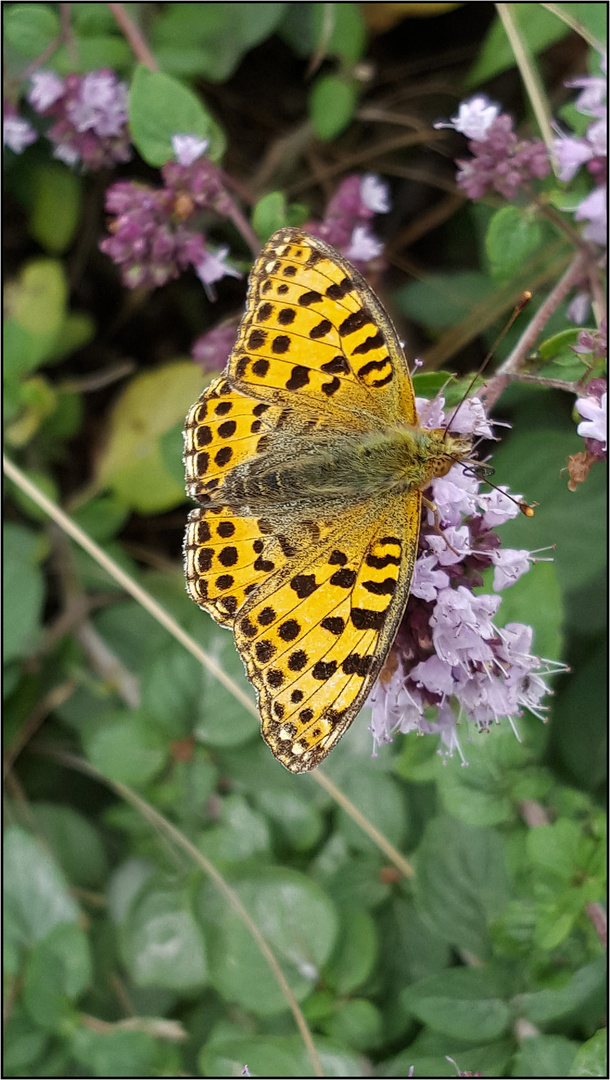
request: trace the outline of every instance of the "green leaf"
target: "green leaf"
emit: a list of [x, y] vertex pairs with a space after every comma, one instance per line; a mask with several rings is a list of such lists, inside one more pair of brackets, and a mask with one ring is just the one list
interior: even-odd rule
[[543, 236], [543, 231], [539, 221], [533, 214], [513, 206], [506, 206], [497, 211], [491, 219], [486, 236], [486, 251], [489, 258], [494, 279], [500, 284], [511, 279], [519, 270], [523, 264], [540, 246]]
[[256, 804], [275, 825], [284, 840], [296, 851], [306, 851], [312, 848], [319, 842], [324, 830], [324, 823], [319, 811], [303, 793], [298, 790], [277, 786], [270, 789], [263, 789], [255, 795]]
[[[538, 347], [538, 354], [542, 360], [547, 361], [553, 360], [564, 351], [566, 347], [577, 344], [578, 338], [582, 331], [582, 327], [573, 327], [556, 334], [542, 342]], [[594, 332], [592, 327], [589, 332]]]
[[60, 34], [60, 25], [57, 13], [47, 4], [28, 3], [11, 5], [6, 13], [4, 23], [4, 30], [6, 42], [13, 47], [20, 56], [27, 58], [35, 58], [45, 51]]
[[574, 1058], [569, 1077], [606, 1077], [608, 1073], [608, 1060], [607, 1049], [608, 1041], [606, 1029], [600, 1029], [578, 1049]]
[[41, 548], [38, 534], [28, 528], [6, 520], [3, 527], [4, 610], [3, 615], [3, 659], [5, 663], [28, 654], [35, 646], [40, 630], [44, 592], [44, 582], [39, 563]]
[[57, 926], [32, 948], [27, 959], [23, 991], [23, 1002], [31, 1018], [44, 1029], [59, 1033], [72, 1014], [72, 1002], [76, 1001], [91, 984], [92, 967], [88, 941], [83, 929], [72, 923]]
[[499, 1037], [506, 1031], [510, 1021], [511, 1013], [500, 986], [495, 980], [492, 971], [473, 968], [453, 968], [427, 978], [401, 991], [401, 1001], [410, 1012], [433, 1030], [444, 1034], [451, 1038], [490, 1041]]
[[225, 148], [225, 137], [219, 125], [197, 97], [188, 89], [169, 75], [151, 72], [141, 64], [136, 69], [131, 85], [129, 97], [129, 119], [132, 138], [139, 152], [147, 163], [158, 168], [175, 157], [170, 138], [177, 134], [190, 134], [210, 142], [206, 153], [212, 161], [217, 162], [222, 158]]
[[19, 379], [27, 374], [37, 366], [39, 358], [35, 340], [31, 332], [21, 325], [13, 318], [9, 317], [3, 321], [4, 371], [4, 390], [3, 413], [5, 420], [10, 419], [20, 408], [21, 403]]
[[606, 957], [600, 957], [576, 971], [567, 984], [559, 990], [547, 989], [518, 996], [515, 1003], [521, 1015], [536, 1025], [554, 1022], [586, 1004], [590, 999], [604, 990], [606, 972]]
[[271, 836], [265, 817], [252, 809], [242, 795], [234, 793], [223, 799], [221, 811], [221, 823], [207, 830], [199, 840], [198, 847], [207, 858], [218, 867], [255, 858], [262, 861], [271, 854]]
[[[281, 965], [297, 1000], [301, 1000], [311, 991], [332, 951], [338, 930], [338, 920], [334, 907], [319, 885], [296, 871], [270, 868], [254, 876], [243, 879], [233, 885], [244, 906], [261, 930]], [[222, 996], [259, 1016], [271, 1016], [289, 1009], [286, 999], [259, 948], [240, 918], [210, 885], [205, 885], [201, 895], [201, 911], [205, 926], [209, 928], [208, 939], [211, 983]]]
[[[377, 1068], [380, 1075], [389, 1078], [404, 1078], [412, 1068], [414, 1076], [438, 1078], [456, 1076], [455, 1066], [446, 1058], [447, 1038], [425, 1029], [423, 1036], [418, 1036], [410, 1046], [388, 1062], [383, 1062]], [[460, 1069], [466, 1070], [473, 1075], [501, 1077], [510, 1075], [510, 1068], [514, 1050], [512, 1042], [508, 1039], [474, 1047], [471, 1043], [462, 1043], [455, 1040], [451, 1040], [451, 1052], [459, 1064]], [[436, 1043], [440, 1043], [437, 1050]]]
[[[9, 480], [8, 487], [12, 498], [28, 517], [37, 522], [41, 522], [46, 525], [49, 516], [13, 482]], [[25, 469], [24, 474], [49, 498], [55, 503], [59, 503], [59, 491], [58, 486], [54, 479], [46, 473], [41, 472], [37, 470]]]
[[151, 651], [142, 675], [142, 690], [141, 709], [146, 715], [151, 717], [157, 729], [169, 738], [181, 738], [191, 732], [201, 693], [201, 663], [185, 650], [183, 645], [173, 640], [168, 640], [160, 651]]
[[[582, 442], [574, 432], [538, 425], [529, 429], [517, 413], [514, 423], [515, 430], [527, 430], [527, 453], [523, 452], [523, 441], [513, 437], [494, 451], [494, 463], [497, 476], [510, 483], [511, 491], [522, 492], [529, 503], [536, 501], [540, 503], [532, 519], [521, 516], [502, 525], [502, 541], [507, 546], [532, 550], [556, 544], [552, 554], [559, 583], [565, 596], [599, 580], [605, 565], [606, 521], [605, 465], [594, 466], [584, 484], [575, 493], [568, 491], [566, 474], [560, 475], [569, 455], [582, 449]], [[591, 617], [596, 611], [596, 601], [601, 613], [601, 598], [597, 584], [593, 602], [582, 615], [585, 625], [591, 626]]]
[[152, 863], [142, 858], [131, 857], [121, 864], [112, 872], [108, 887], [108, 906], [110, 917], [114, 923], [123, 923], [126, 919], [131, 906], [143, 889], [146, 883], [154, 874], [154, 867]]
[[[214, 1033], [200, 1052], [198, 1060], [199, 1070], [204, 1077], [232, 1077], [243, 1068], [242, 1062], [246, 1062], [251, 1075], [261, 1077], [299, 1077], [310, 1076], [312, 1072], [312, 1061], [300, 1035], [265, 1035], [243, 1034], [241, 1030], [227, 1031], [228, 1025], [218, 1025], [218, 1033]], [[370, 1067], [363, 1057], [321, 1037], [316, 1037], [315, 1044], [325, 1077], [363, 1077], [370, 1074]]]
[[381, 1013], [371, 1002], [365, 999], [352, 998], [345, 1001], [339, 1001], [331, 1019], [324, 1024], [324, 1028], [329, 1037], [335, 1039], [338, 1045], [344, 1045], [356, 1050], [364, 1051], [379, 1044], [382, 1038], [383, 1022]]
[[71, 245], [80, 221], [82, 208], [82, 179], [63, 165], [52, 163], [44, 163], [36, 166], [32, 178], [31, 206], [28, 225], [31, 234], [41, 245], [44, 249], [53, 254], [61, 254]]
[[493, 293], [495, 286], [491, 278], [479, 271], [465, 271], [452, 273], [430, 275], [425, 280], [412, 282], [395, 292], [395, 300], [401, 312], [432, 331], [442, 330], [452, 326], [465, 318], [475, 304], [479, 304]]
[[184, 463], [183, 459], [184, 447], [184, 420], [178, 420], [175, 424], [160, 436], [159, 441], [160, 454], [163, 465], [167, 472], [179, 487], [184, 487]]
[[199, 75], [212, 82], [225, 82], [234, 72], [247, 51], [270, 36], [283, 17], [287, 5], [283, 3], [232, 3], [230, 7], [223, 3], [207, 3], [203, 6], [184, 3], [172, 3], [153, 24], [152, 44], [156, 57], [164, 70], [187, 76]]
[[76, 29], [86, 35], [94, 35], [105, 31], [110, 32], [118, 26], [112, 13], [108, 8], [107, 4], [98, 2], [77, 2], [71, 4], [71, 19]]
[[275, 231], [285, 226], [288, 222], [288, 212], [285, 194], [281, 191], [272, 191], [263, 196], [255, 205], [252, 216], [252, 224], [257, 234], [264, 243]]
[[106, 67], [121, 72], [129, 71], [133, 62], [133, 54], [126, 40], [116, 35], [100, 34], [90, 37], [71, 35], [70, 48], [62, 45], [53, 55], [53, 68], [60, 75], [65, 76], [75, 73], [83, 74]]
[[439, 767], [437, 773], [439, 795], [447, 812], [467, 825], [491, 826], [514, 820], [517, 810], [513, 803], [511, 788], [512, 774], [517, 770], [523, 770], [532, 758], [531, 750], [518, 742], [509, 724], [506, 720], [500, 728], [495, 728], [488, 732], [475, 732], [472, 743], [465, 747], [468, 764], [465, 768], [456, 758]]
[[35, 817], [37, 828], [51, 850], [69, 881], [74, 885], [86, 889], [100, 888], [107, 875], [108, 867], [104, 848], [98, 833], [89, 820], [70, 806], [50, 803], [39, 802], [30, 804], [31, 811]]
[[339, 75], [321, 75], [314, 84], [310, 93], [308, 109], [316, 137], [325, 141], [333, 139], [348, 126], [355, 112], [359, 97], [359, 87], [355, 82], [346, 80]]
[[[194, 733], [197, 739], [209, 747], [232, 748], [250, 740], [260, 732], [260, 720], [246, 710], [243, 704], [208, 671], [203, 669], [201, 678], [199, 707]], [[216, 660], [235, 683], [255, 703], [254, 692], [246, 677], [241, 659], [235, 648], [233, 639], [209, 620], [206, 624], [208, 648]]]
[[[374, 771], [369, 764], [363, 765], [355, 764], [350, 766], [341, 782], [342, 789], [369, 821], [384, 834], [389, 841], [400, 849], [403, 845], [406, 829], [406, 802], [403, 790], [394, 778]], [[353, 850], [374, 853], [379, 849], [343, 809], [339, 809], [337, 822], [339, 831]]]
[[[555, 15], [545, 10], [540, 4], [530, 3], [522, 3], [513, 7], [511, 11], [519, 32], [531, 52], [536, 55], [552, 44], [567, 36], [570, 31], [569, 27]], [[466, 86], [471, 87], [476, 86], [503, 71], [514, 66], [516, 62], [512, 48], [500, 19], [496, 17], [478, 54], [477, 58], [466, 79]], [[592, 4], [577, 4], [579, 8], [596, 6]]]
[[92, 728], [83, 730], [83, 743], [88, 757], [92, 764], [106, 776], [117, 782], [134, 786], [144, 785], [158, 773], [165, 763], [168, 749], [160, 734], [152, 727], [148, 718], [144, 713], [123, 711], [109, 714], [94, 721]]
[[504, 842], [501, 836], [489, 829], [472, 828], [447, 817], [438, 817], [429, 822], [417, 855], [415, 885], [415, 893], [420, 915], [434, 933], [455, 947], [483, 960], [490, 952], [487, 926], [503, 909], [509, 897], [509, 890]]
[[169, 363], [153, 371], [143, 373], [133, 378], [113, 408], [110, 418], [107, 442], [98, 460], [98, 485], [111, 488], [118, 500], [143, 514], [160, 512], [175, 507], [185, 500], [183, 483], [178, 483], [164, 466], [160, 443], [161, 437], [183, 419], [189, 407], [201, 392], [201, 374], [198, 367], [187, 361]]
[[137, 986], [159, 986], [182, 992], [191, 992], [202, 987], [207, 980], [206, 944], [202, 928], [194, 915], [189, 891], [181, 888], [163, 888], [151, 880], [140, 892], [129, 909], [121, 932], [121, 949], [123, 958]]
[[52, 352], [56, 339], [61, 331], [64, 323], [68, 290], [68, 284], [62, 263], [54, 259], [39, 257], [25, 263], [17, 279], [8, 292], [8, 306], [12, 317], [28, 334], [35, 354], [27, 365], [31, 368], [44, 361]]
[[342, 997], [350, 994], [368, 980], [376, 961], [378, 952], [378, 938], [375, 923], [370, 915], [364, 910], [355, 907], [341, 910], [342, 917], [339, 940], [325, 970], [325, 980]]
[[320, 50], [323, 58], [335, 56], [345, 61], [346, 67], [354, 64], [363, 56], [366, 45], [366, 27], [362, 12], [358, 4], [350, 2], [333, 3], [330, 9], [321, 8], [319, 4], [290, 4], [280, 31], [282, 36], [299, 56], [307, 57]]
[[115, 537], [125, 523], [129, 515], [129, 511], [127, 507], [112, 495], [101, 495], [93, 498], [75, 509], [72, 514], [73, 520], [90, 536], [99, 543], [109, 541]]
[[[564, 654], [564, 622], [565, 618], [563, 598], [554, 561], [547, 562], [541, 561], [530, 566], [530, 570], [509, 587], [502, 591], [502, 602], [494, 619], [494, 624], [501, 628], [512, 622], [521, 622], [532, 627], [534, 631], [532, 650], [536, 656], [558, 661]], [[553, 551], [548, 557], [546, 551], [540, 556], [553, 558]], [[503, 526], [500, 526], [500, 535], [504, 541]]]
[[16, 947], [29, 946], [45, 937], [54, 927], [64, 923], [77, 923], [79, 919], [79, 910], [71, 895], [62, 873], [51, 855], [20, 826], [11, 826], [6, 830], [4, 844], [4, 911], [6, 923], [6, 944]]
[[[607, 755], [605, 751], [608, 719], [606, 700], [607, 682], [607, 644], [604, 635], [598, 641], [587, 636], [580, 643], [582, 653], [575, 658], [579, 661], [559, 690], [558, 697], [553, 706], [552, 746], [568, 776], [589, 792], [602, 792], [607, 774]], [[591, 614], [596, 611], [591, 605]]]
[[563, 818], [555, 822], [529, 830], [526, 840], [527, 855], [534, 865], [552, 873], [562, 879], [567, 884], [571, 882], [577, 871], [583, 868], [591, 852], [594, 842], [586, 837], [577, 823], [568, 819]]
[[159, 1043], [153, 1036], [141, 1031], [133, 1031], [117, 1029], [98, 1031], [83, 1026], [74, 1033], [70, 1043], [71, 1054], [89, 1075], [96, 1077], [138, 1077], [159, 1075], [157, 1060], [159, 1053]]
[[579, 1044], [561, 1035], [540, 1035], [524, 1038], [521, 1042], [514, 1059], [513, 1070], [513, 1075], [525, 1077], [566, 1077], [571, 1075], [571, 1070]]
[[3, 1067], [7, 1075], [13, 1075], [34, 1076], [40, 1058], [42, 1058], [48, 1048], [49, 1036], [33, 1023], [19, 1002], [16, 1002], [8, 1018], [4, 1030], [4, 1044]]
[[[447, 943], [422, 920], [411, 897], [406, 898], [394, 892], [390, 904], [384, 906], [377, 923], [381, 946], [380, 966], [384, 973], [389, 992], [397, 994], [404, 987], [444, 970], [451, 965], [451, 951]], [[390, 1038], [405, 1029], [404, 1009], [400, 1005], [394, 1018], [395, 1029], [389, 1031]]]

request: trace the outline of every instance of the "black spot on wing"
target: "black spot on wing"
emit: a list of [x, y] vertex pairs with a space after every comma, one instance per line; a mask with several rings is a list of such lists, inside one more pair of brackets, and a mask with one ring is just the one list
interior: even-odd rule
[[352, 608], [350, 615], [351, 621], [356, 629], [363, 630], [379, 630], [383, 627], [387, 614], [387, 610], [378, 611], [370, 609], [360, 608]]
[[377, 582], [375, 581], [364, 581], [362, 584], [364, 589], [374, 595], [393, 595], [397, 586], [397, 582], [395, 578], [386, 578], [385, 580]]
[[292, 370], [290, 377], [285, 385], [288, 390], [297, 390], [308, 384], [310, 372], [308, 368], [303, 365], [296, 365]]

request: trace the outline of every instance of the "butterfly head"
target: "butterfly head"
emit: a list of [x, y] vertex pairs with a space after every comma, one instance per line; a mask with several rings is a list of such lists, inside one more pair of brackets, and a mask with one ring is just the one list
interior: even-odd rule
[[452, 434], [442, 427], [425, 431], [426, 441], [426, 482], [445, 476], [455, 464], [479, 465], [472, 457], [473, 441], [471, 436], [462, 434]]

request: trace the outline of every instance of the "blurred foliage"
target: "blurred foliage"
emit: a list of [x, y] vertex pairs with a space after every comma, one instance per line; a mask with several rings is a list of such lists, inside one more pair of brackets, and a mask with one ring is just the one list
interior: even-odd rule
[[[284, 993], [243, 919], [203, 869], [206, 859], [218, 869], [267, 940], [308, 1023], [326, 1076], [452, 1076], [458, 1068], [488, 1076], [605, 1076], [605, 972], [599, 936], [605, 887], [605, 817], [600, 807], [606, 778], [605, 479], [601, 464], [574, 495], [560, 471], [580, 445], [568, 400], [557, 392], [514, 385], [497, 408], [514, 428], [492, 455], [497, 479], [540, 504], [532, 521], [520, 518], [501, 527], [506, 544], [554, 551], [506, 594], [501, 616], [534, 626], [536, 651], [571, 664], [571, 675], [558, 677], [547, 727], [529, 714], [519, 722], [519, 741], [508, 725], [463, 743], [469, 767], [439, 757], [434, 739], [398, 736], [373, 762], [365, 715], [333, 752], [324, 771], [415, 866], [407, 880], [311, 776], [288, 775], [261, 743], [258, 723], [210, 674], [9, 482], [4, 526], [5, 910], [5, 1076], [155, 1076], [312, 1075], [311, 1061]], [[130, 82], [130, 130], [140, 158], [120, 173], [146, 179], [171, 156], [170, 135], [187, 130], [210, 140], [210, 155], [252, 188], [253, 224], [260, 238], [319, 213], [341, 173], [374, 169], [394, 179], [390, 238], [427, 211], [451, 179], [451, 163], [427, 147], [431, 122], [455, 111], [455, 87], [478, 86], [520, 102], [511, 52], [492, 5], [226, 4], [123, 5], [148, 40], [161, 72], [139, 66], [108, 4], [71, 3], [68, 42], [54, 4], [5, 4], [6, 78], [17, 87], [32, 60], [63, 75], [111, 66]], [[181, 533], [189, 507], [182, 488], [181, 430], [184, 413], [203, 387], [201, 372], [184, 354], [193, 339], [243, 304], [243, 284], [224, 280], [216, 310], [194, 279], [183, 279], [153, 294], [121, 292], [113, 267], [97, 252], [108, 175], [77, 176], [37, 144], [20, 157], [7, 154], [7, 189], [12, 200], [6, 235], [4, 414], [7, 451], [27, 474], [167, 609], [253, 699], [231, 639], [186, 598], [180, 562]], [[466, 329], [444, 365], [473, 366], [495, 336], [516, 291], [537, 279], [536, 311], [568, 246], [561, 235], [515, 206], [458, 206], [411, 248], [411, 281], [392, 275], [390, 300], [420, 351], [444, 343], [457, 323]], [[586, 53], [567, 25], [539, 4], [513, 6], [531, 52], [547, 63], [556, 99], [564, 79], [586, 68]], [[559, 316], [548, 325], [538, 353], [560, 379], [583, 373]], [[559, 4], [601, 39], [605, 4]], [[111, 783], [130, 786], [194, 846], [188, 857], [172, 833]], [[107, 786], [78, 771], [64, 750], [78, 752], [108, 780]], [[392, 122], [402, 110], [425, 132], [419, 144]], [[418, 388], [432, 395], [446, 380], [442, 373], [423, 375]], [[544, 197], [559, 206], [565, 193], [551, 180]], [[224, 240], [236, 244], [232, 226], [215, 224]], [[451, 92], [433, 88], [441, 70]], [[437, 192], [429, 177], [444, 169]]]

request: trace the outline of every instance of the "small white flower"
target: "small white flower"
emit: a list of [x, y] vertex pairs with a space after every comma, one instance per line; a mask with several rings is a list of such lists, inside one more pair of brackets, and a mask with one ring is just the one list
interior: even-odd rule
[[172, 136], [171, 142], [174, 154], [179, 164], [184, 166], [188, 166], [192, 164], [206, 153], [209, 145], [209, 140], [203, 140], [194, 135], [188, 134], [177, 134]]
[[6, 116], [3, 121], [3, 145], [9, 147], [15, 154], [21, 154], [27, 146], [35, 142], [38, 136], [36, 132], [26, 120], [18, 116]]
[[434, 128], [453, 128], [470, 139], [477, 141], [484, 141], [489, 128], [501, 111], [500, 106], [492, 103], [485, 97], [481, 95], [460, 103], [457, 116], [453, 117], [449, 123], [439, 122], [434, 123]]
[[44, 71], [38, 71], [31, 76], [31, 88], [28, 97], [28, 101], [37, 112], [44, 112], [64, 94], [64, 81], [52, 72]]
[[368, 262], [382, 254], [385, 245], [380, 241], [370, 232], [366, 226], [356, 225], [353, 230], [349, 247], [344, 253], [349, 260], [353, 262]]
[[592, 397], [579, 398], [576, 402], [576, 408], [579, 414], [584, 418], [577, 428], [577, 432], [581, 437], [593, 439], [602, 443], [605, 452], [607, 448], [607, 394], [604, 393], [600, 401]]
[[366, 208], [375, 213], [387, 213], [390, 209], [389, 189], [387, 184], [383, 183], [376, 174], [366, 174], [361, 179], [360, 193], [362, 201]]

